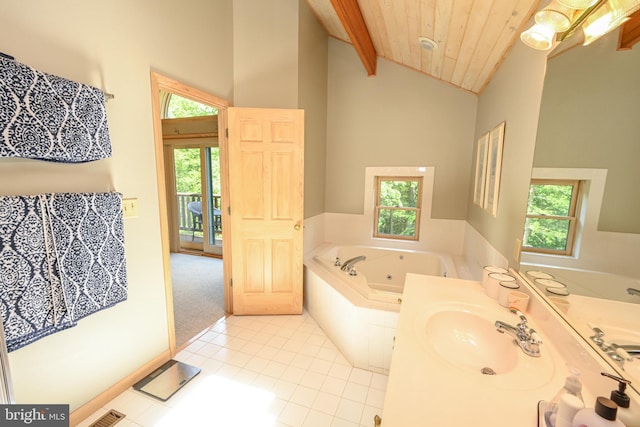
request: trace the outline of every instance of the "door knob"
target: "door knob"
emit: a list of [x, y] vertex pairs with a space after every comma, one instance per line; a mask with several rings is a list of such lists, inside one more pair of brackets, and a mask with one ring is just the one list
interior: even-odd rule
[[294, 226], [294, 230], [297, 231], [299, 231], [301, 227], [300, 224], [295, 224]]

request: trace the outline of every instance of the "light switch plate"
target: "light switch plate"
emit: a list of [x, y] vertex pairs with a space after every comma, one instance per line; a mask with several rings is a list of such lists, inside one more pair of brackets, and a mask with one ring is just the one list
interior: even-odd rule
[[122, 203], [123, 209], [123, 217], [127, 218], [132, 217], [137, 217], [138, 215], [138, 202], [137, 198], [126, 198], [128, 199], [123, 199]]

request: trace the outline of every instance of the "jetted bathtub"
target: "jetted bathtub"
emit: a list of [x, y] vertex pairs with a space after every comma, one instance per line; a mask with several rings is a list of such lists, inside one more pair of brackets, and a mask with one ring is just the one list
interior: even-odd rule
[[[327, 246], [314, 256], [315, 261], [339, 280], [346, 284], [368, 300], [397, 303], [404, 286], [405, 277], [407, 273], [449, 277], [457, 277], [455, 266], [450, 256], [436, 253], [407, 251], [358, 246]], [[354, 264], [355, 276], [341, 269], [336, 262], [337, 261], [341, 264], [348, 260], [360, 256], [365, 256], [366, 260]]]
[[[305, 308], [350, 363], [356, 367], [386, 374], [389, 368], [406, 273], [412, 273], [435, 276], [458, 277], [452, 258], [448, 255], [360, 246], [345, 246], [326, 244], [319, 248], [305, 262], [304, 298]], [[354, 265], [356, 276], [342, 270], [336, 265], [336, 258], [342, 263], [357, 256], [366, 256], [366, 260]]]

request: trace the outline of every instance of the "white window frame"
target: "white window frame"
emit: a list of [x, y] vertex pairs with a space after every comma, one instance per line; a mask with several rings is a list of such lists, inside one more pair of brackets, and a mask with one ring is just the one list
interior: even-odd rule
[[568, 215], [555, 216], [526, 214], [526, 218], [539, 219], [544, 219], [569, 222], [569, 226], [566, 234], [565, 245], [565, 249], [552, 249], [528, 246], [523, 245], [522, 250], [525, 252], [534, 252], [558, 255], [572, 255], [574, 252], [574, 246], [579, 225], [579, 219], [580, 207], [584, 185], [583, 180], [569, 179], [546, 179], [532, 178], [529, 185], [550, 185], [557, 186], [572, 187], [572, 192]]
[[581, 202], [578, 226], [572, 255], [557, 255], [528, 252], [522, 252], [521, 259], [522, 264], [541, 265], [551, 262], [563, 267], [572, 268], [579, 259], [582, 251], [581, 245], [584, 238], [590, 241], [599, 239], [600, 234], [597, 229], [603, 199], [608, 170], [604, 169], [582, 168], [548, 168], [534, 167], [532, 171], [532, 179], [576, 179], [584, 181], [583, 194]]
[[416, 166], [414, 167], [365, 167], [365, 176], [364, 215], [367, 224], [372, 224], [374, 220], [375, 200], [376, 195], [375, 186], [375, 176], [382, 176], [405, 177], [422, 177], [423, 182], [422, 187], [420, 224], [421, 233], [418, 241], [408, 240], [389, 239], [381, 237], [373, 237], [373, 226], [369, 225], [370, 238], [374, 240], [385, 240], [391, 242], [405, 242], [412, 245], [424, 241], [427, 234], [428, 224], [431, 219], [432, 205], [434, 186], [435, 167], [431, 166]]

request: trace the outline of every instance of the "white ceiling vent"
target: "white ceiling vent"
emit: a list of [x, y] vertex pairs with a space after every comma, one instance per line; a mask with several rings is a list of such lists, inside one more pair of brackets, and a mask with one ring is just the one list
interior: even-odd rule
[[434, 40], [427, 37], [421, 36], [423, 37], [419, 37], [419, 43], [422, 48], [426, 50], [430, 51], [434, 50], [438, 48], [438, 45]]

